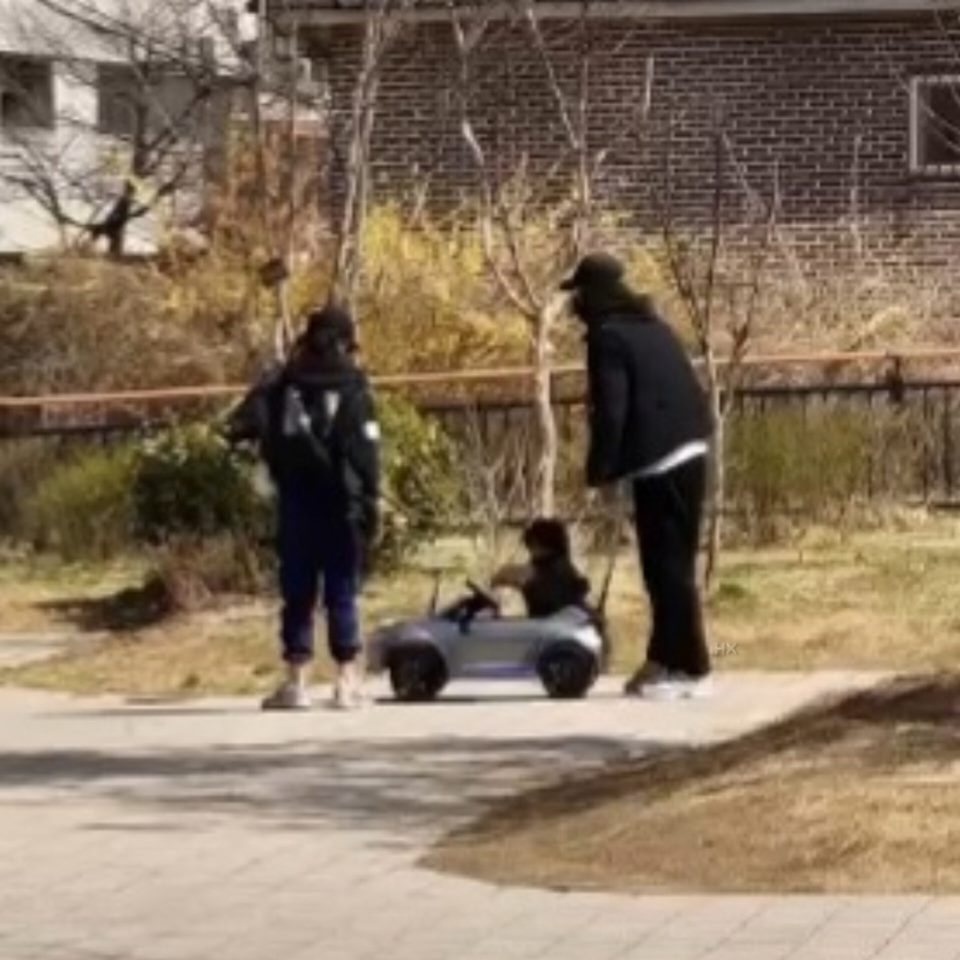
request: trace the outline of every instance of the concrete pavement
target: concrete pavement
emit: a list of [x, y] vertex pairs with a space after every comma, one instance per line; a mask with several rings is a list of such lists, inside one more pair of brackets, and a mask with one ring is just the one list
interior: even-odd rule
[[571, 771], [678, 743], [704, 742], [738, 735], [828, 693], [870, 683], [875, 677], [845, 673], [789, 674], [721, 674], [713, 700], [663, 704], [623, 700], [608, 683], [585, 703], [552, 703], [527, 684], [455, 685], [444, 703], [423, 706], [377, 705], [357, 713], [261, 714], [249, 700], [131, 703], [115, 698], [80, 700], [22, 691], [0, 691], [0, 960], [375, 960], [510, 960], [514, 958], [616, 960], [960, 960], [960, 897], [634, 897], [502, 888], [433, 873], [416, 866], [425, 848], [444, 831], [473, 815], [490, 799]]

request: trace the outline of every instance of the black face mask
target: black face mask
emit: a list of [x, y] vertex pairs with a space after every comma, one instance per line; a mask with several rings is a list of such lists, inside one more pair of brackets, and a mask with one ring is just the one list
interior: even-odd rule
[[602, 320], [606, 314], [602, 302], [599, 302], [595, 294], [585, 290], [578, 290], [571, 297], [569, 307], [574, 317], [588, 328]]

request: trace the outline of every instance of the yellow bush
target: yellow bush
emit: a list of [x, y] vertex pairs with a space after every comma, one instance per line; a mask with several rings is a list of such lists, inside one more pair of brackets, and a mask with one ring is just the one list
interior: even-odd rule
[[516, 312], [506, 308], [487, 271], [477, 235], [461, 225], [407, 224], [396, 206], [373, 209], [367, 221], [364, 238], [364, 266], [356, 307], [361, 322], [365, 357], [373, 370], [381, 373], [472, 368], [494, 364], [524, 362], [527, 346], [526, 328]]

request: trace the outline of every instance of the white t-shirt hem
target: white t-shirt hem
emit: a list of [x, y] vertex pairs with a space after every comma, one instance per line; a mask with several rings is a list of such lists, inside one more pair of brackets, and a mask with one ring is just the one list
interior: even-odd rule
[[698, 458], [706, 456], [709, 450], [708, 442], [700, 440], [687, 443], [678, 448], [660, 460], [632, 475], [632, 479], [640, 479], [663, 475]]

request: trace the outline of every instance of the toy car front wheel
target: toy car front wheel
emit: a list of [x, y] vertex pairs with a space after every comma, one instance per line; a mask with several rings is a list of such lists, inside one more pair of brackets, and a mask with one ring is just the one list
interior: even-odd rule
[[446, 666], [440, 654], [430, 647], [411, 647], [394, 651], [390, 657], [389, 670], [391, 685], [397, 699], [404, 702], [426, 702], [435, 699], [445, 686], [448, 678]]
[[556, 699], [578, 699], [585, 697], [597, 678], [599, 668], [596, 658], [589, 652], [571, 647], [548, 648], [541, 656], [536, 670], [549, 697]]

